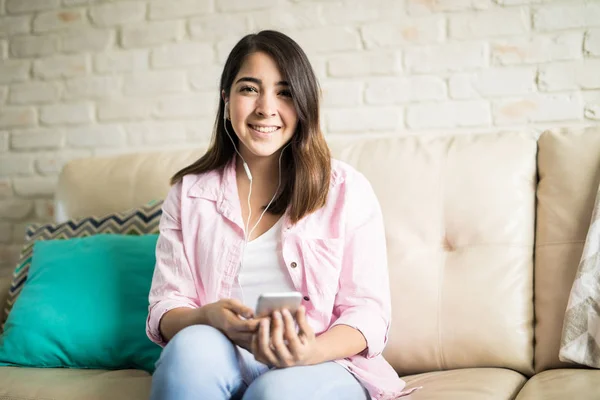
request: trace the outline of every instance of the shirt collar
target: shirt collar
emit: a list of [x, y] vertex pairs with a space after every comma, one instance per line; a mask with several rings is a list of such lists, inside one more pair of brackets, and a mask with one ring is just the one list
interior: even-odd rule
[[[216, 203], [217, 210], [227, 218], [241, 226], [243, 226], [239, 196], [237, 186], [236, 155], [224, 166], [223, 170], [216, 170], [198, 177], [195, 183], [193, 183], [187, 193], [187, 197], [208, 199]], [[288, 232], [294, 227], [287, 211], [283, 214], [283, 228], [284, 232]]]

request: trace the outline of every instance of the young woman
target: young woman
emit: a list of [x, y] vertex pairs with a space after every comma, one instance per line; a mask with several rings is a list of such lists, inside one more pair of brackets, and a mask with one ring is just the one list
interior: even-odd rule
[[[220, 82], [221, 97], [210, 149], [198, 161], [176, 173], [164, 204], [156, 253], [157, 262], [151, 288], [147, 333], [150, 339], [164, 347], [153, 378], [151, 399], [242, 399], [246, 400], [293, 399], [392, 399], [405, 395], [403, 382], [381, 355], [390, 325], [390, 299], [383, 220], [378, 202], [366, 178], [346, 164], [333, 160], [319, 126], [319, 86], [306, 54], [292, 39], [276, 31], [264, 31], [243, 37], [228, 56]], [[303, 303], [294, 318], [287, 309], [264, 318], [254, 317], [254, 307], [260, 293], [297, 291], [303, 294]]]

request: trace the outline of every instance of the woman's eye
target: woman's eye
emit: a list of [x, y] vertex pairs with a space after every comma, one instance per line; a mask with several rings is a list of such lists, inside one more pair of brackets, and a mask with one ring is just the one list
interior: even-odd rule
[[292, 97], [291, 91], [289, 90], [284, 90], [280, 92], [280, 95], [287, 97]]
[[243, 92], [257, 92], [257, 90], [253, 87], [249, 86], [246, 86], [242, 87], [240, 91]]

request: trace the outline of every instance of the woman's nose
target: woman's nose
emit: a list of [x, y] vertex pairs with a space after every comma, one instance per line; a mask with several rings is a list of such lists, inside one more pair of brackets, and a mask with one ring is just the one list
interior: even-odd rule
[[262, 95], [257, 101], [256, 109], [256, 113], [261, 116], [266, 118], [267, 117], [271, 117], [276, 115], [276, 104], [275, 100], [269, 95]]

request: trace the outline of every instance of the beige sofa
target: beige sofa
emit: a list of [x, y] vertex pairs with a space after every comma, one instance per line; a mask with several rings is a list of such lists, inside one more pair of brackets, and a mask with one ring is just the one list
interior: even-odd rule
[[[393, 325], [385, 355], [410, 386], [424, 386], [411, 399], [476, 399], [600, 399], [600, 371], [564, 364], [558, 360], [562, 321], [571, 285], [579, 262], [600, 177], [600, 129], [547, 131], [538, 138], [533, 134], [512, 132], [478, 135], [390, 137], [331, 144], [335, 156], [356, 166], [370, 179], [382, 205], [386, 221], [393, 306]], [[67, 165], [60, 176], [57, 198], [57, 219], [123, 210], [166, 195], [169, 175], [198, 157], [202, 151], [191, 150], [74, 161]], [[136, 370], [100, 371], [24, 369], [0, 367], [0, 399], [147, 399], [151, 377]], [[2, 294], [6, 291], [7, 282], [2, 282]]]

